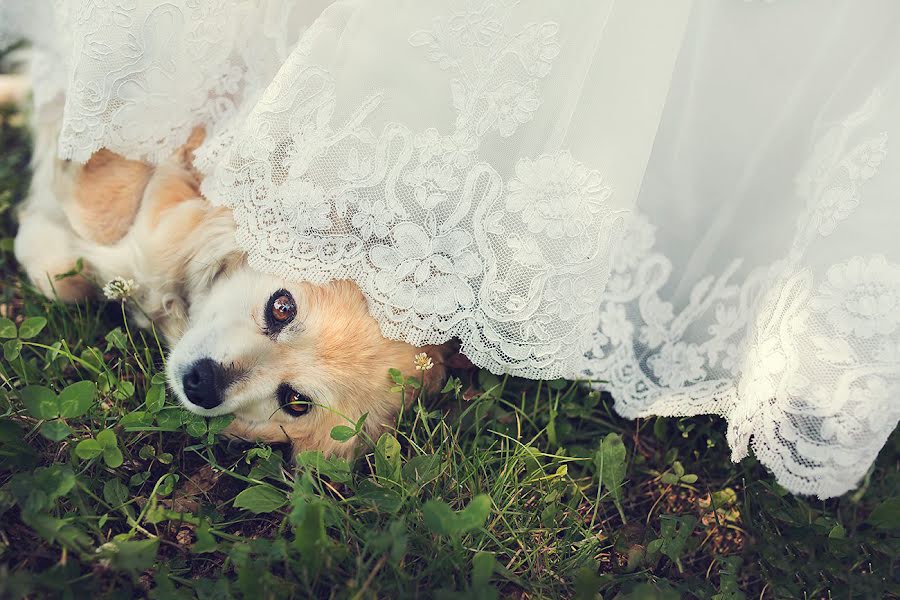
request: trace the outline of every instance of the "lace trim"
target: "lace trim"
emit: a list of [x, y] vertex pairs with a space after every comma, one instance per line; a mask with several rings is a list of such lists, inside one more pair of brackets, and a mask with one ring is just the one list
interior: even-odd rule
[[[424, 50], [424, 58], [451, 74], [450, 91], [456, 117], [453, 131], [445, 134], [433, 127], [416, 133], [400, 123], [389, 123], [379, 135], [365, 125], [384, 99], [376, 92], [342, 123], [335, 123], [335, 80], [310, 60], [310, 52], [322, 30], [309, 31], [291, 58], [292, 84], [265, 92], [239, 138], [251, 142], [231, 151], [203, 188], [208, 197], [233, 207], [240, 228], [238, 237], [255, 267], [286, 277], [322, 281], [350, 277], [359, 283], [384, 334], [419, 346], [459, 337], [468, 356], [491, 370], [529, 377], [560, 377], [571, 373], [593, 323], [592, 313], [606, 283], [608, 254], [622, 215], [608, 204], [612, 191], [599, 174], [563, 151], [519, 160], [506, 181], [493, 166], [479, 159], [479, 147], [486, 138], [510, 138], [540, 108], [539, 88], [560, 51], [557, 22], [530, 23], [512, 33], [506, 31], [511, 7], [488, 1], [482, 7], [439, 19], [408, 37], [410, 45]], [[201, 165], [212, 162], [201, 153]]]
[[[735, 462], [747, 456], [749, 447], [791, 492], [830, 497], [846, 492], [863, 476], [900, 418], [900, 306], [900, 267], [881, 255], [855, 256], [829, 267], [824, 280], [816, 283], [811, 270], [802, 264], [807, 248], [816, 238], [828, 236], [859, 207], [863, 183], [874, 177], [887, 152], [887, 133], [878, 133], [853, 146], [850, 138], [876, 113], [881, 96], [876, 92], [864, 106], [824, 134], [797, 183], [797, 193], [806, 200], [807, 211], [798, 222], [795, 240], [787, 260], [751, 272], [740, 285], [732, 282], [741, 263], [735, 261], [718, 277], [706, 277], [694, 286], [688, 305], [679, 311], [658, 295], [673, 269], [668, 258], [652, 251], [656, 229], [640, 213], [628, 220], [623, 241], [613, 256], [611, 276], [600, 311], [599, 324], [579, 371], [582, 378], [601, 379], [616, 400], [616, 410], [625, 417], [719, 415], [728, 419], [728, 439]], [[700, 341], [687, 341], [686, 330], [701, 331], [704, 323], [709, 336]]]

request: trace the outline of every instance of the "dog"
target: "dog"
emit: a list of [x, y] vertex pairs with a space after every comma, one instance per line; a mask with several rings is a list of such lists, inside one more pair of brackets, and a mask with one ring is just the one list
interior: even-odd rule
[[[283, 280], [251, 269], [235, 240], [235, 224], [229, 209], [211, 205], [200, 193], [200, 177], [191, 164], [193, 152], [204, 142], [201, 128], [170, 158], [155, 166], [127, 159], [107, 150], [99, 150], [83, 165], [56, 158], [56, 143], [61, 127], [61, 105], [32, 115], [34, 139], [33, 178], [28, 197], [19, 210], [19, 227], [14, 246], [15, 256], [36, 288], [46, 296], [73, 303], [97, 293], [100, 283], [116, 280], [134, 319], [142, 326], [157, 328], [170, 346], [165, 369], [170, 390], [187, 410], [205, 416], [233, 414], [235, 418], [224, 434], [250, 441], [291, 444], [294, 452], [320, 450], [327, 454], [351, 456], [357, 443], [340, 443], [329, 436], [333, 426], [355, 423], [367, 412], [364, 429], [372, 440], [394, 419], [401, 404], [401, 394], [390, 391], [389, 368], [400, 369], [405, 377], [415, 374], [415, 360], [433, 365], [425, 374], [424, 392], [434, 392], [445, 377], [449, 346], [420, 348], [383, 337], [358, 286], [347, 280], [318, 285]], [[22, 100], [22, 79], [0, 81], [0, 96]]]

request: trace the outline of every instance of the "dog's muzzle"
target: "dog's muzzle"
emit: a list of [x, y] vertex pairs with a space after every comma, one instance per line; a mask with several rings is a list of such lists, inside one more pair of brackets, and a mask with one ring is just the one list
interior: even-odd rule
[[209, 358], [205, 358], [196, 361], [190, 366], [182, 379], [182, 387], [187, 400], [193, 404], [205, 409], [211, 409], [220, 405], [223, 400], [226, 377], [225, 369], [221, 364]]

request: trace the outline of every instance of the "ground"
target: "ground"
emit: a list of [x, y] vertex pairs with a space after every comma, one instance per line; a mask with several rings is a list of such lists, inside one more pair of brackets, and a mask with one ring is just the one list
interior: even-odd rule
[[[859, 490], [828, 502], [788, 495], [752, 457], [734, 465], [730, 459], [722, 421], [716, 418], [625, 420], [614, 414], [612, 399], [582, 384], [502, 379], [484, 372], [450, 382], [439, 400], [415, 403], [376, 448], [352, 464], [307, 452], [292, 464], [285, 448], [238, 447], [215, 436], [228, 419], [204, 420], [181, 411], [164, 389], [162, 347], [152, 332], [136, 330], [117, 303], [90, 302], [70, 307], [39, 297], [17, 269], [12, 252], [16, 205], [28, 183], [28, 141], [21, 114], [0, 113], [0, 569], [0, 597], [307, 598], [711, 598], [879, 598], [900, 596], [898, 521], [900, 517], [900, 436], [895, 432]], [[353, 436], [361, 423], [332, 434]]]

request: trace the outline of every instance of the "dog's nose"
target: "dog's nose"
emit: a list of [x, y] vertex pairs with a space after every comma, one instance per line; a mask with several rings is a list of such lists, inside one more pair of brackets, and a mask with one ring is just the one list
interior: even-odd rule
[[214, 408], [222, 403], [222, 392], [224, 377], [224, 369], [220, 364], [210, 358], [204, 358], [193, 363], [184, 376], [182, 382], [183, 390], [188, 400], [195, 405], [208, 409]]

